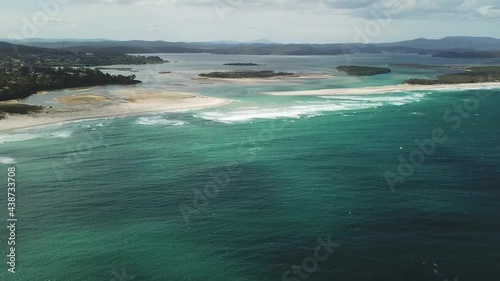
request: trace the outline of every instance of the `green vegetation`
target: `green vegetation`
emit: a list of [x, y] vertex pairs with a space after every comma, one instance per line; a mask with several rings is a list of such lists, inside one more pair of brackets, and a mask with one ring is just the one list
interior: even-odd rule
[[433, 55], [433, 57], [450, 58], [499, 58], [500, 56], [500, 52], [494, 52], [474, 51], [461, 51], [463, 52], [455, 51], [449, 51], [445, 52], [440, 52], [436, 54]]
[[43, 107], [39, 106], [30, 105], [13, 103], [4, 103], [0, 102], [0, 119], [4, 119], [7, 113], [8, 114], [26, 114], [35, 113], [39, 112], [43, 110]]
[[[142, 41], [138, 40], [128, 41], [111, 41], [107, 40], [101, 41], [53, 41], [49, 42], [45, 41], [37, 42], [30, 40], [29, 45], [47, 48], [70, 50], [74, 52], [93, 53], [126, 53], [130, 54], [173, 53], [202, 53], [236, 55], [341, 55], [361, 53], [371, 54], [390, 53], [404, 53], [424, 55], [433, 55], [437, 57], [490, 57], [495, 56], [500, 58], [500, 39], [477, 37], [447, 37], [442, 39], [432, 40], [422, 38], [390, 43], [375, 43], [365, 44], [361, 43], [339, 44], [284, 44], [268, 42], [264, 44], [258, 42], [254, 43], [214, 42], [207, 43], [151, 41]], [[29, 48], [31, 47], [23, 46], [18, 49]], [[1, 42], [0, 43], [0, 52], [2, 51]]]
[[465, 69], [469, 68], [467, 66], [453, 65], [436, 65], [416, 64], [390, 64], [391, 67], [403, 68], [414, 69]]
[[[140, 83], [141, 81], [135, 80], [136, 76], [111, 75], [102, 72], [98, 69], [82, 68], [86, 66], [110, 65], [123, 64], [139, 64], [164, 63], [164, 60], [157, 56], [150, 57], [130, 55], [118, 53], [87, 53], [31, 47], [0, 42], [0, 101], [25, 98], [40, 91], [79, 87], [97, 86], [114, 84], [115, 85], [126, 85]], [[127, 71], [133, 71], [133, 68], [100, 68]]]
[[425, 85], [448, 84], [477, 83], [492, 82], [500, 82], [500, 66], [480, 66], [476, 67], [472, 67], [465, 69], [468, 71], [464, 72], [451, 74], [440, 75], [435, 79], [412, 79], [404, 81], [405, 84], [418, 85]]
[[292, 76], [295, 74], [293, 73], [281, 72], [277, 72], [269, 70], [262, 71], [243, 71], [225, 72], [221, 72], [203, 73], [198, 76], [205, 78], [218, 78], [230, 79], [253, 78], [268, 78], [286, 76]]
[[133, 72], [138, 72], [132, 68], [120, 68], [104, 67], [98, 67], [95, 69], [104, 70], [114, 70], [118, 71]]
[[114, 84], [119, 85], [125, 85], [141, 83], [141, 81], [135, 80], [136, 75], [127, 76], [106, 74], [97, 69], [61, 67], [60, 68], [44, 67], [34, 67], [30, 68], [22, 65], [21, 67], [12, 69], [5, 69], [0, 72], [0, 101], [25, 98], [39, 91], [92, 86], [97, 86]]
[[347, 73], [348, 75], [357, 76], [370, 76], [382, 74], [391, 73], [391, 70], [387, 68], [374, 67], [360, 66], [340, 66], [336, 68], [338, 71], [342, 71]]
[[227, 66], [259, 66], [259, 64], [251, 63], [227, 63], [223, 65]]
[[141, 64], [159, 64], [167, 62], [157, 56], [144, 56], [128, 55], [124, 53], [115, 53], [95, 52], [91, 53], [85, 52], [75, 52], [60, 50], [32, 47], [0, 42], [0, 68], [10, 68], [22, 65], [21, 64], [34, 67], [39, 66], [70, 66], [74, 67], [125, 64], [132, 64], [136, 65]]
[[65, 52], [63, 53], [40, 53], [35, 54], [17, 53], [0, 53], [0, 67], [7, 68], [17, 65], [21, 62], [26, 65], [33, 66], [72, 66], [74, 67], [108, 65], [133, 65], [156, 64], [160, 64], [165, 62], [158, 56], [152, 57], [134, 56], [123, 54], [87, 54], [79, 53]]
[[[165, 61], [157, 56], [147, 56], [131, 55], [116, 53], [92, 53], [88, 54], [82, 53], [74, 53], [74, 55], [69, 57], [70, 58], [65, 57], [64, 59], [65, 65], [76, 66], [87, 66], [110, 65], [134, 65], [157, 64], [161, 64], [169, 61]], [[56, 58], [56, 62], [61, 60]]]
[[32, 66], [71, 66], [75, 67], [82, 66], [122, 65], [133, 65], [156, 64], [161, 64], [167, 62], [157, 56], [148, 56], [129, 55], [122, 53], [94, 53], [76, 52], [23, 46], [0, 42], [0, 67], [7, 68], [11, 68], [20, 64]]

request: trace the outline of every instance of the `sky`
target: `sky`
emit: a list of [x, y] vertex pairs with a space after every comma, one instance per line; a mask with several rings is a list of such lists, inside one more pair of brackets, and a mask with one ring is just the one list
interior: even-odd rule
[[263, 39], [283, 43], [322, 43], [361, 42], [366, 43], [389, 42], [419, 38], [440, 38], [448, 36], [483, 36], [500, 38], [500, 0], [24, 0], [22, 1], [3, 1], [0, 20], [0, 38], [15, 39], [32, 38], [65, 39], [159, 40], [179, 42], [235, 41], [246, 42]]

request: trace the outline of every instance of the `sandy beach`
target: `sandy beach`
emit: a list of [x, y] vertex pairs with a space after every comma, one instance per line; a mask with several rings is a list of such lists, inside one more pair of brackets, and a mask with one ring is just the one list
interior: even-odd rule
[[90, 105], [94, 104], [111, 103], [114, 101], [110, 98], [105, 96], [95, 95], [90, 95], [80, 94], [78, 95], [66, 96], [58, 98], [55, 100], [62, 104], [72, 106]]
[[269, 92], [261, 93], [263, 94], [281, 96], [316, 96], [339, 95], [354, 95], [375, 94], [379, 94], [410, 91], [426, 91], [463, 90], [475, 90], [493, 88], [500, 88], [500, 82], [493, 82], [491, 83], [482, 83], [460, 84], [432, 85], [404, 85], [406, 84], [375, 87], [353, 88], [325, 89], [321, 90], [299, 91]]
[[85, 93], [62, 97], [55, 100], [61, 103], [61, 107], [46, 108], [40, 113], [25, 115], [7, 115], [7, 118], [0, 120], [0, 131], [6, 131], [54, 124], [89, 119], [93, 119], [137, 115], [150, 113], [173, 112], [179, 112], [199, 109], [224, 105], [232, 101], [229, 100], [204, 96], [195, 94], [178, 92], [158, 91], [149, 91], [142, 89], [125, 89], [112, 92], [109, 96], [101, 95], [85, 94]]
[[273, 82], [284, 82], [297, 80], [316, 79], [328, 79], [334, 77], [335, 75], [328, 73], [296, 73], [298, 74], [283, 76], [279, 76], [267, 78], [218, 78], [202, 77], [192, 78], [195, 80], [202, 82], [213, 82], [209, 84], [216, 82], [221, 82], [243, 84], [251, 84]]

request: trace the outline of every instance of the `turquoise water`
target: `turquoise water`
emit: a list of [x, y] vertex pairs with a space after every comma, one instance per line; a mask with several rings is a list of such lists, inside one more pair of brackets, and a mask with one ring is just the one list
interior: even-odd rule
[[[235, 99], [229, 106], [184, 113], [170, 113], [84, 121], [0, 134], [1, 180], [5, 182], [7, 166], [17, 167], [18, 258], [16, 275], [6, 272], [7, 230], [0, 231], [1, 251], [4, 260], [0, 275], [1, 280], [297, 280], [455, 280], [500, 280], [499, 170], [500, 148], [499, 108], [500, 98], [497, 90], [392, 93], [383, 95], [326, 97], [272, 97], [257, 94], [266, 91], [393, 84], [410, 75], [432, 76], [432, 73], [394, 73], [384, 79], [339, 77], [326, 80], [248, 85], [201, 85], [189, 79], [193, 68], [208, 68], [215, 62], [227, 62], [231, 57], [209, 56], [193, 59], [178, 54], [173, 77], [154, 78], [155, 69], [142, 70], [136, 74], [150, 79], [144, 87], [163, 87], [169, 84], [186, 83], [182, 87], [209, 95]], [[405, 180], [390, 188], [385, 175], [388, 171], [399, 175], [400, 157], [406, 158], [419, 149], [415, 142], [430, 139], [436, 129], [441, 129], [446, 137]], [[329, 237], [337, 246], [325, 261], [318, 262], [318, 269], [296, 275], [285, 273], [314, 255], [319, 239]], [[257, 58], [271, 67], [278, 63], [299, 65], [301, 70], [328, 71], [321, 57], [304, 62], [304, 58]], [[466, 104], [465, 115], [453, 113], [443, 116], [456, 105]], [[389, 59], [384, 56], [364, 59], [376, 65]], [[62, 95], [65, 91], [48, 94], [36, 101], [44, 104], [53, 95]], [[0, 216], [6, 222], [7, 212], [3, 198]], [[390, 58], [397, 61], [412, 61], [418, 57]], [[235, 57], [236, 61], [249, 61], [247, 57]]]

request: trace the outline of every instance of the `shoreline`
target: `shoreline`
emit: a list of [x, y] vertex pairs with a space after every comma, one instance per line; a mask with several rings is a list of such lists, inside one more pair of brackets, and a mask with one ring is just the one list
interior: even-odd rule
[[[175, 112], [183, 112], [227, 105], [231, 100], [206, 96], [184, 92], [152, 91], [141, 89], [125, 89], [114, 91], [109, 95], [85, 94], [81, 93], [57, 98], [61, 107], [47, 108], [42, 112], [24, 115], [7, 115], [5, 119], [0, 119], [0, 132], [5, 132], [28, 129], [62, 123], [76, 122], [86, 120], [125, 117], [147, 114]], [[264, 92], [260, 94], [278, 96], [318, 96], [351, 95], [385, 94], [410, 91], [455, 90], [475, 90], [500, 88], [500, 82], [492, 82], [488, 83], [449, 84], [435, 85], [394, 85], [358, 88], [349, 88], [275, 92]], [[250, 80], [248, 79], [227, 79], [236, 82]], [[15, 100], [11, 103], [23, 103]]]
[[222, 82], [247, 83], [281, 82], [286, 81], [291, 81], [311, 79], [311, 80], [318, 79], [323, 79], [334, 78], [335, 75], [328, 73], [296, 73], [298, 74], [289, 75], [277, 76], [266, 78], [219, 78], [205, 77], [201, 77], [191, 78], [194, 80], [201, 81]]
[[393, 93], [397, 92], [414, 91], [451, 90], [457, 89], [458, 90], [477, 90], [493, 88], [500, 88], [500, 82], [489, 82], [485, 83], [478, 83], [456, 84], [423, 85], [411, 85], [403, 84], [397, 85], [381, 86], [357, 88], [345, 88], [331, 89], [296, 91], [270, 92], [264, 92], [261, 94], [277, 96], [317, 96], [340, 95], [355, 95], [378, 94]]
[[136, 91], [127, 93], [128, 95], [118, 97], [119, 99], [110, 104], [108, 100], [103, 103], [97, 103], [86, 104], [85, 101], [79, 104], [76, 101], [80, 98], [78, 95], [68, 96], [76, 99], [72, 106], [64, 108], [46, 108], [43, 112], [24, 115], [7, 115], [6, 119], [0, 119], [0, 132], [3, 133], [12, 131], [29, 129], [51, 125], [96, 119], [127, 117], [148, 114], [174, 112], [182, 112], [226, 105], [232, 101], [230, 100], [187, 93], [167, 92], [157, 92], [151, 95], [145, 95], [145, 91], [141, 93]]

